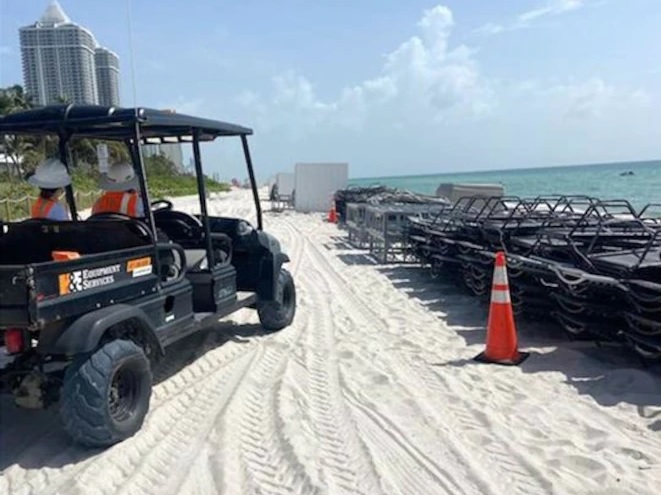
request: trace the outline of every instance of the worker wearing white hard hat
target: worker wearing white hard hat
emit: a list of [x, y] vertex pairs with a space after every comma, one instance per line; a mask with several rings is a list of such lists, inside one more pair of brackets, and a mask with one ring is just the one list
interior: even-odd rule
[[32, 218], [40, 218], [61, 221], [71, 220], [66, 209], [59, 201], [65, 187], [71, 184], [71, 178], [66, 167], [61, 161], [56, 158], [47, 158], [37, 166], [35, 173], [28, 178], [28, 183], [40, 188], [40, 193], [37, 201], [33, 204], [31, 214]]
[[97, 200], [92, 209], [93, 214], [106, 213], [117, 213], [132, 217], [144, 217], [144, 206], [137, 191], [139, 187], [138, 179], [132, 166], [126, 163], [118, 163], [110, 166], [107, 173], [102, 175], [99, 183], [99, 187], [106, 192]]

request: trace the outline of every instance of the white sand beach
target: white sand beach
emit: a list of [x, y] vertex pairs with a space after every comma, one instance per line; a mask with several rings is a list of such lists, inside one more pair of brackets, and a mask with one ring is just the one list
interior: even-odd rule
[[[72, 444], [62, 428], [56, 410], [26, 411], [15, 408], [8, 396], [0, 401], [0, 495], [155, 494], [163, 495], [264, 494], [533, 494], [655, 494], [661, 486], [661, 371], [643, 368], [635, 357], [619, 347], [567, 341], [558, 327], [540, 328], [521, 323], [518, 328], [521, 347], [534, 353], [519, 368], [478, 364], [471, 359], [483, 349], [487, 308], [450, 285], [443, 285], [416, 266], [375, 265], [365, 254], [346, 245], [344, 232], [315, 214], [265, 213], [265, 228], [278, 237], [291, 258], [290, 268], [298, 288], [298, 311], [293, 325], [278, 333], [264, 335], [255, 314], [247, 309], [171, 347], [165, 365], [157, 371], [150, 412], [140, 433], [110, 449], [89, 451]], [[239, 190], [211, 197], [210, 213], [255, 218], [249, 191]], [[194, 197], [175, 201], [181, 209], [195, 210]]]

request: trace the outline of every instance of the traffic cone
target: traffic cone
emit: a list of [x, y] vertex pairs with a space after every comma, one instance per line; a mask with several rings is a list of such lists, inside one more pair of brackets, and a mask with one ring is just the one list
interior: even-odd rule
[[334, 203], [331, 207], [331, 208], [328, 215], [328, 222], [333, 223], [337, 223], [337, 214], [336, 209]]
[[505, 256], [504, 252], [497, 252], [496, 257], [492, 288], [491, 301], [487, 327], [487, 341], [485, 350], [474, 359], [480, 362], [508, 365], [518, 365], [528, 357], [529, 353], [519, 352], [517, 334], [512, 307], [507, 276]]

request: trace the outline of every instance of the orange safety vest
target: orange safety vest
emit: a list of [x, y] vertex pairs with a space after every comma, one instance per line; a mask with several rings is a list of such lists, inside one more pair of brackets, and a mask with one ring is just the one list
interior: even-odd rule
[[133, 217], [137, 217], [137, 207], [139, 196], [136, 192], [110, 191], [104, 193], [95, 203], [92, 210], [93, 214], [102, 213], [119, 213]]
[[31, 213], [32, 218], [38, 219], [39, 218], [46, 219], [51, 211], [56, 204], [57, 206], [57, 201], [52, 199], [46, 199], [40, 196], [37, 200], [32, 206]]

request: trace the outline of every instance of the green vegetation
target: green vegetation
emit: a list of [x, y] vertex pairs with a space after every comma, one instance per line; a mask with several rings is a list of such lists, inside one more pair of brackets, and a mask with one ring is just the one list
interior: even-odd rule
[[[149, 187], [150, 195], [154, 198], [165, 196], [176, 197], [197, 194], [197, 185], [196, 176], [189, 174], [183, 174], [178, 172], [175, 165], [164, 155], [157, 155], [144, 158], [146, 173]], [[225, 183], [218, 182], [208, 177], [205, 177], [205, 185], [207, 192], [225, 192], [230, 190], [230, 186]]]
[[[4, 136], [0, 141], [0, 153], [6, 154], [8, 159], [7, 167], [0, 170], [0, 219], [6, 220], [28, 217], [32, 201], [38, 195], [38, 190], [27, 183], [23, 178], [28, 173], [34, 170], [45, 157], [55, 155], [58, 147], [56, 137], [46, 136]], [[91, 207], [100, 194], [98, 187], [99, 171], [97, 165], [96, 146], [104, 141], [74, 138], [69, 143], [74, 165], [72, 175], [77, 207], [81, 210]], [[152, 200], [164, 197], [173, 197], [197, 194], [197, 182], [193, 175], [180, 172], [172, 161], [163, 155], [144, 157], [147, 179]], [[29, 97], [23, 92], [22, 86], [17, 85], [6, 88], [0, 88], [0, 115], [28, 109], [32, 107]], [[122, 143], [107, 142], [110, 163], [129, 161], [128, 151]], [[222, 192], [231, 190], [229, 185], [205, 177], [206, 188], [208, 192]]]
[[[24, 181], [9, 180], [8, 174], [0, 174], [0, 220], [8, 221], [29, 217], [32, 205], [38, 194], [38, 190]], [[96, 183], [86, 176], [80, 173], [74, 173], [73, 175], [76, 203], [79, 210], [90, 208], [99, 195]]]
[[[177, 197], [197, 194], [197, 185], [196, 178], [191, 175], [172, 173], [165, 173], [161, 168], [165, 163], [175, 169], [174, 164], [164, 156], [159, 155], [145, 158], [150, 195], [152, 200], [167, 197]], [[31, 205], [39, 190], [24, 181], [10, 180], [7, 173], [0, 174], [0, 219], [9, 220], [28, 217], [30, 213]], [[98, 172], [89, 168], [74, 169], [73, 175], [73, 187], [75, 194], [77, 207], [80, 211], [91, 207], [101, 193], [98, 187]], [[206, 192], [225, 192], [230, 190], [230, 185], [205, 177]]]

